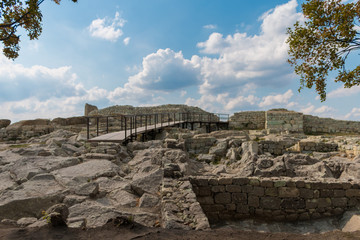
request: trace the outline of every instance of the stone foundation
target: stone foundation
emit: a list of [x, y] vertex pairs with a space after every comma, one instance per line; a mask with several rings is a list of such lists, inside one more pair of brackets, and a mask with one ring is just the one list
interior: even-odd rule
[[231, 220], [253, 218], [258, 218], [276, 221], [290, 221], [316, 219], [321, 218], [340, 215], [350, 209], [359, 205], [360, 201], [360, 183], [328, 181], [324, 182], [304, 180], [286, 179], [256, 178], [222, 178], [200, 177], [192, 177], [189, 181], [193, 184], [193, 189], [201, 206], [211, 223], [226, 220]]

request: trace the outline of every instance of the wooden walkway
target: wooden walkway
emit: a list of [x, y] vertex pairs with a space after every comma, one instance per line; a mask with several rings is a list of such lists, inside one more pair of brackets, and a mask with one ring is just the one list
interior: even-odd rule
[[185, 121], [173, 121], [171, 122], [158, 123], [155, 125], [151, 125], [139, 127], [135, 129], [129, 129], [121, 131], [109, 133], [89, 139], [88, 141], [91, 142], [122, 142], [125, 140], [137, 135], [138, 134], [140, 134], [148, 132], [152, 130], [160, 129], [165, 127], [174, 126], [180, 124], [185, 123]]

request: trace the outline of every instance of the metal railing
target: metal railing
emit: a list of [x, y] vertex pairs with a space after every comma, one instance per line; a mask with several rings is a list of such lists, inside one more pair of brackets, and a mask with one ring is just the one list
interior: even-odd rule
[[154, 126], [154, 131], [158, 128], [162, 128], [166, 123], [166, 126], [179, 124], [184, 123], [228, 123], [229, 119], [229, 114], [200, 113], [192, 112], [185, 112], [183, 113], [157, 113], [149, 114], [127, 115], [120, 115], [98, 116], [86, 116], [87, 120], [87, 139], [90, 139], [90, 133], [91, 129], [94, 129], [96, 133], [96, 136], [112, 132], [121, 131], [125, 131], [125, 140], [128, 136], [132, 136], [133, 134], [137, 135], [138, 128], [144, 127], [147, 132], [149, 126]]

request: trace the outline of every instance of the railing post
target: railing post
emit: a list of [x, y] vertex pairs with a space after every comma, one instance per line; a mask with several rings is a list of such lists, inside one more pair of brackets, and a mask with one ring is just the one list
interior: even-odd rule
[[154, 126], [156, 132], [156, 114], [154, 114], [154, 122], [155, 128]]
[[134, 119], [134, 125], [135, 133], [135, 137], [137, 134], [137, 117], [135, 114]]
[[99, 136], [99, 117], [97, 117], [97, 136]]
[[175, 124], [176, 113], [174, 111], [174, 126]]
[[106, 120], [106, 131], [108, 134], [109, 130], [109, 118], [107, 115]]
[[91, 118], [87, 117], [87, 138], [89, 141], [90, 133], [90, 119]]
[[125, 122], [124, 120], [125, 134], [125, 139], [123, 140], [126, 140], [127, 136], [127, 120], [125, 115], [124, 118]]
[[147, 115], [145, 115], [145, 133], [147, 130]]
[[163, 127], [163, 113], [160, 114], [161, 128]]

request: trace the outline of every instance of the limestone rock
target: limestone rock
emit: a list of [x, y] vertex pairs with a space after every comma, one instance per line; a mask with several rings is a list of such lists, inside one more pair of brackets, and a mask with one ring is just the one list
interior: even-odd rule
[[200, 154], [197, 156], [197, 160], [201, 162], [203, 162], [210, 163], [215, 161], [215, 155], [213, 154]]
[[227, 148], [227, 141], [222, 141], [218, 143], [214, 146], [209, 149], [209, 154], [213, 154], [219, 157], [221, 157], [225, 156]]
[[53, 172], [59, 180], [61, 182], [67, 186], [72, 187], [76, 186], [80, 183], [85, 183], [90, 180], [94, 180], [100, 177], [113, 177], [119, 174], [120, 168], [113, 163], [106, 160], [92, 160], [73, 166], [67, 167]]
[[99, 184], [95, 182], [88, 182], [90, 183], [85, 183], [81, 185], [77, 188], [75, 190], [75, 194], [83, 196], [87, 196], [94, 197], [99, 193]]
[[154, 170], [150, 172], [146, 173], [139, 173], [135, 175], [134, 174], [133, 180], [131, 183], [131, 188], [140, 196], [145, 193], [156, 193], [159, 191], [161, 182], [162, 182], [163, 176], [163, 170], [161, 169], [157, 169], [159, 170]]
[[134, 207], [136, 206], [138, 201], [138, 197], [135, 195], [126, 191], [119, 189], [113, 191], [108, 194], [108, 198], [110, 198], [114, 203], [112, 204], [116, 207], [122, 206], [123, 207]]
[[44, 217], [45, 217], [50, 225], [54, 227], [61, 226], [66, 226], [66, 222], [69, 215], [69, 211], [68, 207], [64, 204], [56, 204], [47, 209]]
[[0, 218], [18, 219], [24, 217], [35, 217], [39, 218], [41, 216], [41, 212], [51, 206], [62, 201], [65, 193], [65, 189], [53, 178], [47, 177], [42, 178], [34, 178], [22, 184], [18, 189], [12, 190], [6, 190], [0, 193]]
[[151, 194], [145, 193], [141, 196], [141, 197], [139, 201], [139, 207], [144, 208], [150, 208], [154, 207], [159, 203], [159, 199], [158, 197]]
[[25, 217], [23, 218], [22, 218], [18, 220], [17, 220], [16, 224], [21, 227], [25, 227], [34, 223], [37, 221], [37, 218], [33, 217]]
[[0, 129], [3, 128], [4, 128], [10, 125], [11, 121], [12, 120], [4, 119], [0, 119]]

